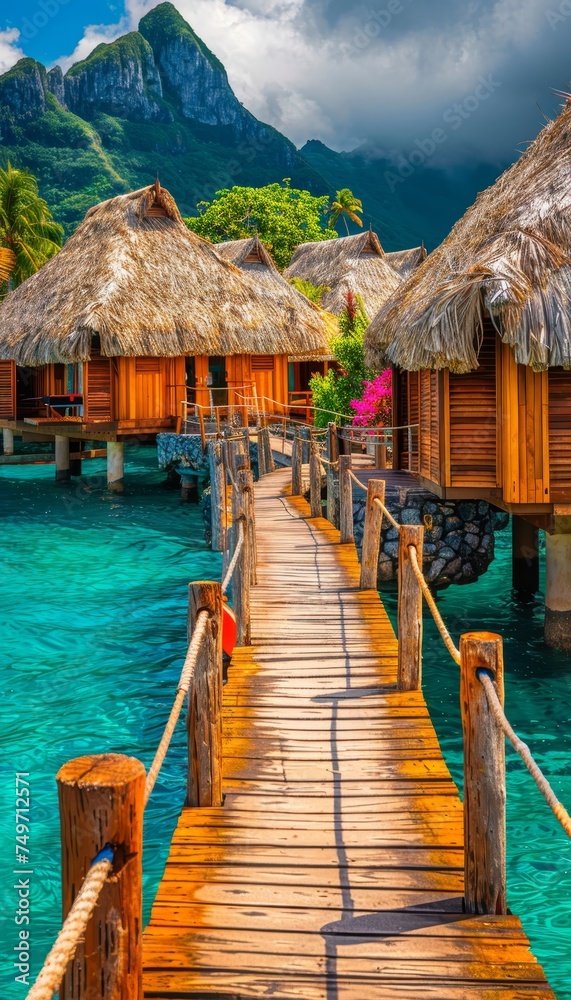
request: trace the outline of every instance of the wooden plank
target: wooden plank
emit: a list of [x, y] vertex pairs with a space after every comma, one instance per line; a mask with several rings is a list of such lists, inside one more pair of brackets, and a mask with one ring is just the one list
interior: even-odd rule
[[[463, 808], [442, 755], [421, 691], [396, 691], [398, 650], [394, 632], [376, 591], [359, 591], [360, 569], [353, 544], [339, 545], [340, 534], [322, 518], [309, 519], [310, 510], [303, 498], [284, 495], [287, 472], [269, 475], [255, 488], [259, 583], [251, 591], [252, 645], [235, 651], [223, 695], [223, 807], [182, 810], [144, 941], [144, 991], [147, 998], [276, 998], [286, 1000], [495, 1000], [555, 1000], [516, 916], [470, 917], [463, 913]], [[433, 377], [426, 384], [430, 405], [424, 460], [433, 475], [438, 451], [433, 414], [438, 412], [438, 388]]]

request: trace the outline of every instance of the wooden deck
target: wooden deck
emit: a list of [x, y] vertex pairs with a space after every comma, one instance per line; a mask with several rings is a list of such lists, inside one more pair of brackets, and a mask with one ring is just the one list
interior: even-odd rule
[[377, 592], [359, 592], [359, 563], [353, 546], [339, 546], [337, 533], [325, 519], [310, 520], [306, 502], [283, 495], [290, 474], [285, 470], [265, 478], [256, 488], [260, 584], [253, 591], [253, 648], [236, 650], [224, 696], [225, 805], [222, 809], [183, 810], [144, 940], [146, 998], [271, 998], [275, 1000], [539, 1000], [555, 1000], [516, 917], [467, 917], [463, 912], [462, 804], [445, 765], [422, 694], [395, 694], [397, 643]]

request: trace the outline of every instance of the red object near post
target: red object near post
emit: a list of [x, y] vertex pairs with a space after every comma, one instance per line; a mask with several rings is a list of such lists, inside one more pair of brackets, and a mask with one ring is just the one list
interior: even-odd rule
[[234, 612], [227, 604], [223, 604], [223, 649], [225, 654], [231, 657], [237, 642], [237, 620]]

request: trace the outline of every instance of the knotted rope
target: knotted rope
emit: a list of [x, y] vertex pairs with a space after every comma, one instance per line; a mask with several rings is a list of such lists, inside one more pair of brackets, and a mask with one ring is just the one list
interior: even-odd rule
[[103, 887], [113, 869], [113, 850], [107, 846], [95, 859], [85, 878], [58, 936], [46, 959], [37, 980], [28, 993], [26, 1000], [52, 1000], [53, 994], [58, 990], [69, 964], [73, 958], [79, 942], [83, 936], [96, 906]]
[[401, 529], [401, 526], [396, 520], [380, 499], [377, 497], [372, 501], [376, 506], [380, 508], [383, 514], [390, 523], [391, 523], [392, 527], [400, 533]]

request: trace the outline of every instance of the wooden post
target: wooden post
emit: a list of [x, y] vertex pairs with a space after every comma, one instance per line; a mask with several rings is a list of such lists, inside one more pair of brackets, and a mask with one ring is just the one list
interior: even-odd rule
[[292, 496], [302, 496], [302, 444], [299, 430], [295, 428], [292, 450]]
[[504, 701], [503, 668], [503, 644], [501, 636], [490, 633], [469, 633], [461, 637], [461, 705], [464, 740], [464, 824], [465, 846], [465, 910], [472, 914], [506, 914], [506, 816], [505, 737], [490, 711], [485, 689], [478, 678], [479, 672], [484, 671], [491, 676], [502, 706]]
[[321, 494], [322, 486], [322, 479], [320, 453], [318, 440], [312, 435], [311, 442], [310, 467], [310, 496], [311, 518], [323, 517], [322, 498]]
[[222, 441], [211, 441], [208, 448], [211, 490], [211, 522], [212, 550], [217, 552], [224, 551], [226, 547], [226, 529], [227, 525], [226, 508], [226, 490], [225, 473], [222, 455]]
[[350, 474], [352, 466], [352, 459], [350, 455], [341, 455], [339, 461], [339, 489], [340, 523], [341, 544], [347, 544], [354, 541], [353, 491]]
[[206, 451], [207, 444], [204, 411], [202, 406], [197, 406], [200, 429], [201, 438], [203, 451]]
[[89, 924], [66, 971], [59, 993], [60, 1000], [90, 1000], [95, 996], [101, 1000], [139, 1000], [142, 996], [142, 847], [145, 775], [144, 764], [133, 758], [114, 754], [81, 757], [66, 763], [57, 774], [62, 850], [62, 899], [64, 920], [94, 859], [106, 845], [113, 845], [115, 856], [113, 873], [104, 886]]
[[360, 587], [364, 590], [377, 590], [379, 557], [381, 544], [381, 536], [383, 517], [383, 512], [374, 501], [378, 498], [384, 505], [386, 485], [384, 480], [370, 480], [368, 484], [367, 502], [364, 529], [362, 550]]
[[380, 470], [386, 470], [387, 466], [387, 447], [386, 442], [384, 439], [382, 443], [377, 443], [375, 447], [375, 467]]
[[399, 535], [398, 578], [398, 691], [417, 691], [422, 689], [422, 641], [423, 633], [422, 610], [422, 592], [410, 560], [409, 546], [416, 546], [419, 566], [423, 569], [423, 552], [424, 526], [402, 525]]
[[242, 465], [249, 469], [251, 468], [250, 438], [249, 427], [247, 421], [242, 433], [243, 439], [243, 452], [245, 459], [245, 463]]
[[239, 538], [239, 525], [242, 524], [244, 535], [242, 551], [234, 572], [232, 590], [238, 626], [238, 646], [249, 646], [251, 641], [250, 600], [250, 587], [255, 574], [255, 559], [252, 542], [253, 527], [252, 520], [251, 494], [253, 493], [253, 476], [250, 470], [240, 470], [237, 475], [237, 486], [233, 495], [233, 536], [234, 540], [233, 551], [235, 551]]
[[264, 441], [265, 429], [262, 427], [261, 422], [258, 424], [257, 435], [258, 468], [260, 479], [268, 473], [267, 462], [267, 455], [265, 447], [265, 439]]
[[301, 429], [302, 451], [302, 465], [308, 465], [310, 461], [311, 447], [311, 429], [304, 425]]
[[266, 461], [266, 465], [270, 473], [275, 472], [275, 463], [272, 450], [270, 428], [268, 424], [264, 430], [264, 444], [266, 451], [267, 458]]
[[188, 639], [192, 638], [198, 615], [202, 610], [208, 610], [210, 618], [206, 634], [199, 654], [192, 684], [189, 691], [187, 724], [188, 740], [188, 762], [187, 805], [193, 807], [218, 807], [222, 805], [222, 698], [223, 676], [222, 627], [222, 593], [220, 583], [198, 582], [189, 585]]
[[337, 528], [339, 528], [339, 506], [338, 495], [336, 489], [336, 478], [335, 465], [338, 461], [339, 457], [339, 444], [337, 432], [337, 425], [333, 422], [328, 423], [327, 450], [328, 463], [327, 468], [327, 519]]

